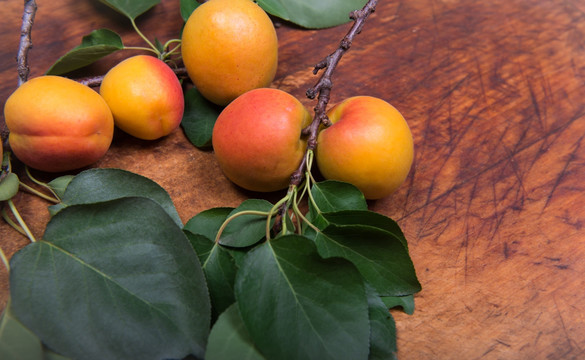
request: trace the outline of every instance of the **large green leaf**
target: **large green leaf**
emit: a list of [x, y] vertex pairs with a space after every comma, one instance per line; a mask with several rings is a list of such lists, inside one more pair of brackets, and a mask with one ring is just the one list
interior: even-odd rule
[[191, 88], [184, 94], [185, 108], [181, 124], [187, 138], [193, 145], [199, 148], [207, 148], [211, 147], [212, 134], [214, 125], [216, 120], [223, 108], [212, 103], [203, 97], [196, 88]]
[[96, 168], [83, 171], [73, 178], [67, 186], [63, 195], [61, 203], [55, 206], [51, 206], [50, 209], [53, 213], [71, 205], [96, 203], [126, 197], [146, 197], [158, 203], [178, 225], [182, 227], [182, 222], [168, 193], [159, 185], [155, 182], [143, 176], [121, 169]]
[[121, 37], [113, 31], [106, 29], [99, 29], [92, 32], [88, 35], [84, 36], [80, 45], [74, 48], [57, 60], [46, 73], [48, 75], [61, 75], [86, 66], [116, 51], [123, 49], [124, 47]]
[[113, 9], [126, 16], [131, 19], [134, 19], [148, 10], [159, 3], [160, 3], [160, 0], [98, 0], [107, 5]]
[[255, 347], [249, 334], [245, 327], [238, 309], [238, 305], [234, 303], [226, 311], [221, 314], [211, 330], [205, 356], [205, 360], [264, 360], [264, 358]]
[[368, 285], [367, 289], [369, 310], [371, 330], [370, 339], [370, 349], [369, 360], [381, 360], [396, 359], [397, 346], [396, 341], [396, 329], [394, 320], [388, 309], [377, 294], [373, 287]]
[[421, 287], [416, 276], [414, 266], [407, 250], [399, 239], [387, 231], [372, 226], [356, 225], [340, 225], [331, 224], [316, 235], [316, 243], [320, 255], [326, 258], [335, 257], [342, 257], [352, 262], [368, 282], [374, 286], [381, 296], [396, 296], [409, 295], [420, 291]]
[[256, 346], [266, 358], [283, 360], [292, 359], [350, 359], [354, 360], [367, 359], [368, 354], [370, 329], [364, 283], [355, 268], [349, 263], [341, 259], [324, 260], [318, 255], [314, 243], [309, 239], [296, 235], [287, 235], [259, 245], [248, 253], [236, 276], [236, 296], [242, 318]]
[[368, 0], [297, 0], [293, 1], [283, 0], [258, 0], [257, 3], [267, 12], [275, 16], [292, 22], [306, 28], [322, 28], [336, 26], [350, 21], [349, 14], [352, 11], [361, 9]]
[[199, 257], [206, 278], [211, 300], [213, 313], [216, 317], [235, 301], [234, 292], [234, 284], [237, 267], [235, 261], [226, 249], [217, 243], [203, 235], [190, 233], [189, 231], [185, 231], [186, 234]]
[[43, 360], [43, 351], [41, 343], [37, 336], [18, 321], [12, 313], [9, 301], [3, 312], [0, 321], [0, 359], [7, 360], [19, 360], [23, 359], [32, 360]]
[[397, 307], [401, 307], [405, 313], [411, 315], [414, 313], [415, 308], [414, 295], [407, 295], [405, 296], [389, 296], [381, 298], [387, 308], [389, 309]]
[[148, 198], [123, 198], [101, 203], [69, 206], [54, 216], [47, 226], [43, 240], [29, 245], [12, 256], [10, 278], [13, 313], [23, 324], [34, 332], [49, 348], [67, 357], [85, 359], [148, 359], [181, 358], [189, 354], [203, 355], [210, 324], [210, 303], [204, 275], [196, 255], [182, 231], [158, 204]]

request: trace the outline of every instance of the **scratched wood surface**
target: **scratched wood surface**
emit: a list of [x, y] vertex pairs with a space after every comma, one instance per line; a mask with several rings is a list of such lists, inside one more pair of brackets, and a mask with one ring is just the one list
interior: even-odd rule
[[[396, 219], [405, 231], [423, 291], [416, 296], [416, 312], [411, 317], [395, 311], [400, 359], [585, 359], [585, 40], [585, 1], [569, 0], [428, 0], [382, 1], [336, 72], [332, 103], [353, 95], [372, 95], [388, 100], [404, 114], [413, 132], [416, 146], [415, 162], [407, 182], [394, 195], [370, 204], [373, 209]], [[169, 191], [184, 222], [203, 209], [215, 206], [234, 206], [252, 194], [237, 190], [222, 175], [211, 153], [194, 149], [179, 130], [161, 141], [142, 142], [117, 133], [111, 151], [95, 166], [124, 168], [152, 178]], [[58, 57], [79, 43], [81, 37], [94, 29], [106, 27], [122, 33], [126, 44], [140, 44], [126, 20], [94, 0], [38, 0], [39, 7], [33, 31], [34, 47], [30, 54], [31, 76], [41, 75]], [[278, 28], [280, 65], [273, 86], [291, 92], [311, 108], [315, 104], [303, 96], [316, 79], [311, 73], [312, 66], [335, 48], [348, 26], [309, 32], [284, 23]], [[23, 1], [3, 0], [0, 27], [0, 101], [1, 105], [16, 86], [15, 59]], [[166, 40], [177, 35], [181, 25], [177, 0], [164, 0], [154, 10], [139, 18], [138, 24], [148, 36]], [[14, 201], [39, 238], [49, 217], [44, 201], [22, 193]], [[28, 242], [2, 222], [0, 226], [0, 245], [9, 256]], [[121, 58], [114, 54], [75, 76], [100, 74]], [[6, 271], [0, 271], [0, 308], [6, 303], [9, 292]]]

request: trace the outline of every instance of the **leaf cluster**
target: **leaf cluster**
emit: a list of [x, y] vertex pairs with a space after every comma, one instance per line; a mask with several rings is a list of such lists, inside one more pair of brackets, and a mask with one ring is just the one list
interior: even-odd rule
[[[121, 169], [90, 169], [65, 180], [60, 203], [50, 207], [52, 217], [41, 240], [32, 243], [15, 254], [10, 261], [11, 300], [0, 321], [0, 359], [60, 359], [72, 358], [95, 359], [180, 359], [188, 356], [210, 359], [395, 359], [395, 325], [388, 308], [399, 306], [411, 314], [414, 307], [413, 294], [420, 290], [405, 238], [397, 224], [389, 218], [369, 210], [362, 194], [352, 185], [335, 181], [307, 182], [301, 188], [309, 200], [306, 212], [289, 211], [284, 217], [277, 216], [284, 202], [273, 204], [263, 199], [248, 199], [235, 208], [212, 208], [195, 215], [183, 225], [167, 192], [152, 180]], [[292, 208], [298, 210], [296, 197]]]

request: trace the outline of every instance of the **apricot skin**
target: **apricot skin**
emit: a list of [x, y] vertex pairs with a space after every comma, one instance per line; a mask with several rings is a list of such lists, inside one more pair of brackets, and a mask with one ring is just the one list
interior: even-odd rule
[[113, 114], [116, 126], [125, 132], [135, 137], [146, 140], [153, 140], [166, 136], [179, 127], [184, 111], [184, 99], [181, 84], [171, 68], [161, 60], [152, 56], [138, 55], [126, 59], [110, 69], [104, 78], [100, 87], [100, 93], [109, 106]]
[[215, 155], [224, 174], [233, 182], [243, 188], [254, 191], [269, 192], [286, 188], [292, 174], [299, 165], [305, 152], [306, 142], [301, 136], [301, 130], [311, 122], [311, 116], [305, 107], [293, 96], [281, 90], [263, 88], [249, 91], [236, 99], [221, 112], [213, 129], [212, 140]]
[[67, 78], [55, 76], [41, 76], [30, 80], [19, 87], [6, 101], [4, 111], [6, 123], [9, 130], [9, 144], [15, 156], [30, 167], [47, 172], [59, 172], [82, 168], [95, 162], [107, 152], [112, 141], [114, 125], [111, 112], [106, 103], [96, 92], [88, 87]]
[[405, 120], [398, 110], [383, 100], [367, 96], [359, 96], [349, 98], [330, 109], [327, 114], [333, 125], [319, 132], [315, 154], [318, 167], [324, 178], [348, 182], [359, 188], [364, 194], [367, 199], [380, 199], [393, 193], [405, 180], [410, 170], [413, 161], [414, 149], [412, 134]]
[[185, 24], [183, 32], [181, 49], [184, 63], [190, 78], [203, 96], [212, 102], [222, 106], [226, 105], [238, 96], [252, 89], [266, 87], [273, 81], [276, 72], [278, 59], [278, 44], [276, 32], [270, 19], [261, 7], [250, 0], [210, 0], [197, 7]]

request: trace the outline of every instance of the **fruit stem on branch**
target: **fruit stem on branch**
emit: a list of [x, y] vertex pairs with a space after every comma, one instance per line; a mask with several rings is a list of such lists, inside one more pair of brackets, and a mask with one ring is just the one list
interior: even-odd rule
[[[313, 121], [307, 128], [303, 129], [303, 135], [308, 135], [307, 144], [307, 152], [314, 150], [317, 144], [317, 137], [319, 129], [321, 125], [330, 126], [330, 121], [327, 116], [326, 112], [333, 83], [331, 79], [334, 71], [341, 58], [349, 49], [356, 35], [360, 33], [368, 16], [375, 11], [378, 0], [369, 0], [361, 10], [356, 10], [350, 13], [350, 17], [354, 22], [351, 28], [341, 41], [338, 48], [324, 59], [314, 66], [313, 73], [316, 75], [320, 70], [325, 69], [316, 85], [306, 91], [306, 96], [312, 100], [318, 95], [318, 102], [314, 109], [315, 113]], [[291, 186], [298, 186], [302, 180], [307, 164], [305, 156], [298, 168], [291, 177]]]

